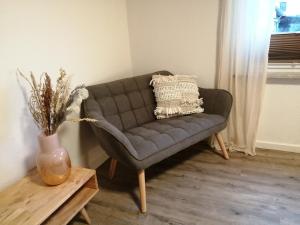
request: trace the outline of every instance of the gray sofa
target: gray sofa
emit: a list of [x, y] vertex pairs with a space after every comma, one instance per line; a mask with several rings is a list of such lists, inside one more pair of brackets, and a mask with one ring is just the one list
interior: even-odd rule
[[112, 158], [110, 168], [109, 177], [113, 177], [116, 169], [117, 161], [137, 170], [138, 172], [141, 198], [141, 211], [146, 213], [146, 204], [145, 175], [144, 170], [154, 164], [159, 162], [176, 153], [196, 143], [215, 134], [225, 158], [228, 159], [228, 155], [219, 132], [226, 127], [227, 119], [229, 115], [232, 103], [232, 97], [230, 93], [224, 90], [199, 88], [200, 95], [204, 101], [204, 113], [183, 116], [160, 120], [157, 121], [153, 113], [156, 105], [153, 90], [149, 84], [153, 74], [172, 75], [167, 71], [160, 71], [153, 73], [124, 79], [102, 84], [87, 87], [89, 91], [89, 98], [85, 100], [83, 104], [85, 117], [94, 118], [99, 121], [90, 124], [101, 145], [108, 155]]

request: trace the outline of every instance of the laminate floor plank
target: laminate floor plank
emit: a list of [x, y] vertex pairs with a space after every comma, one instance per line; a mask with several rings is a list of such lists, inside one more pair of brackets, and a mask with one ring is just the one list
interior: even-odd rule
[[[119, 163], [114, 180], [108, 180], [109, 161], [103, 164], [97, 171], [100, 187], [100, 191], [91, 201], [87, 208], [92, 224], [101, 225], [220, 225], [300, 225], [300, 154], [278, 151], [258, 149], [256, 156], [247, 156], [239, 152], [230, 153], [230, 160], [225, 160], [221, 157], [219, 152], [214, 152], [202, 144], [198, 144], [163, 161], [151, 167], [145, 171], [146, 179], [147, 203], [148, 212], [144, 214], [139, 213], [139, 193], [137, 176], [136, 172], [120, 164]], [[79, 214], [70, 224], [75, 225], [86, 224]]]

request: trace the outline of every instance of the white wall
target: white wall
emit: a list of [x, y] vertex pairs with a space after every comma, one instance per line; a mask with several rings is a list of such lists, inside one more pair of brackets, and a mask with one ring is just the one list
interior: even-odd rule
[[[131, 51], [133, 70], [134, 74], [141, 74], [158, 70], [165, 69], [178, 74], [193, 74], [197, 76], [200, 86], [209, 87], [213, 87], [215, 82], [217, 29], [219, 0], [213, 0], [208, 1], [200, 0], [127, 0], [128, 20]], [[257, 147], [285, 150], [300, 152], [300, 108], [299, 104], [300, 88], [299, 84], [272, 84], [268, 83], [266, 89], [257, 140]]]
[[[3, 188], [25, 174], [27, 170], [34, 166], [34, 156], [38, 147], [36, 137], [39, 133], [28, 112], [23, 90], [16, 77], [16, 69], [20, 68], [25, 73], [31, 70], [38, 75], [44, 71], [50, 72], [54, 80], [60, 67], [65, 68], [72, 76], [72, 86], [84, 83], [89, 84], [117, 79], [132, 73], [131, 68], [126, 5], [126, 0], [91, 0], [87, 2], [80, 0], [55, 0], [47, 1], [29, 0], [25, 1], [7, 0], [0, 0], [0, 111], [0, 188]], [[78, 125], [69, 125], [62, 128], [60, 132], [63, 144], [69, 151], [73, 164], [87, 164], [93, 167], [97, 166], [105, 157], [101, 152], [95, 140], [91, 138], [92, 133], [79, 132]]]
[[300, 153], [300, 81], [292, 79], [278, 80], [274, 79], [268, 83], [266, 87], [264, 99], [262, 107], [262, 114], [260, 120], [257, 141], [257, 147], [269, 149], [273, 149], [296, 152]]
[[134, 74], [140, 74], [165, 69], [178, 74], [192, 74], [197, 76], [200, 85], [204, 87], [213, 87], [215, 82], [216, 50], [217, 27], [218, 15], [218, 0], [131, 0], [127, 0], [129, 30], [133, 69]]
[[[127, 75], [140, 74], [157, 70], [166, 69], [176, 73], [193, 74], [197, 76], [200, 85], [204, 87], [213, 87], [215, 78], [217, 26], [218, 14], [218, 0], [126, 0], [92, 0], [88, 2], [80, 0], [59, 0], [47, 1], [29, 0], [25, 1], [7, 0], [0, 0], [0, 189], [6, 186], [25, 174], [28, 170], [34, 166], [34, 156], [38, 147], [36, 137], [39, 133], [27, 109], [24, 91], [16, 76], [16, 69], [20, 68], [24, 73], [32, 70], [36, 74], [47, 71], [55, 78], [59, 68], [63, 66], [72, 76], [72, 86], [83, 83], [90, 84], [117, 79]], [[273, 146], [298, 150], [300, 145], [299, 86], [287, 84], [267, 84], [266, 92], [258, 137], [258, 146]], [[97, 167], [106, 157], [101, 150], [89, 129], [83, 124], [69, 124], [62, 126], [59, 133], [63, 144], [69, 151], [73, 164]], [[129, 42], [128, 28], [130, 35], [130, 47]]]

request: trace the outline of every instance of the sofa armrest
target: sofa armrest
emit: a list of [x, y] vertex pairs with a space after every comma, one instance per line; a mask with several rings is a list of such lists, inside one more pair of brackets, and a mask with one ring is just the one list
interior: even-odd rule
[[217, 114], [222, 116], [228, 119], [229, 114], [232, 106], [232, 102], [233, 100], [232, 96], [228, 91], [221, 89], [211, 89], [199, 88], [200, 98], [203, 98], [203, 104], [204, 112], [210, 114]]
[[[100, 143], [109, 156], [121, 161], [127, 161], [128, 157], [133, 157], [137, 159], [138, 155], [136, 151], [128, 139], [124, 134], [124, 133], [117, 128], [106, 120], [103, 116], [100, 108], [97, 102], [93, 98], [89, 98], [83, 103], [85, 117], [92, 118], [98, 120], [98, 122], [90, 123], [93, 130]], [[125, 147], [125, 151], [123, 150]]]

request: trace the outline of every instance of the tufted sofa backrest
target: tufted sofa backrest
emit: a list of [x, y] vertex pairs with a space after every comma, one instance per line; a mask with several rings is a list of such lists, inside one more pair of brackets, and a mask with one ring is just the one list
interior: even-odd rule
[[159, 71], [154, 73], [117, 80], [112, 82], [95, 85], [87, 87], [89, 91], [90, 98], [94, 98], [99, 105], [101, 113], [106, 120], [122, 131], [153, 121], [155, 117], [153, 113], [156, 104], [153, 89], [149, 84], [153, 74], [171, 75], [171, 73], [167, 71]]

